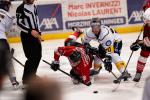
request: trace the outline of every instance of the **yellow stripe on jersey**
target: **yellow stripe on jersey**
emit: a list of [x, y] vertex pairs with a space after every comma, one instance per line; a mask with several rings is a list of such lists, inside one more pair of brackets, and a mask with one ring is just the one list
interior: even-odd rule
[[122, 69], [120, 68], [125, 68], [126, 64], [124, 61], [119, 61], [121, 62], [118, 62], [115, 64], [118, 70]]
[[97, 70], [103, 66], [100, 64], [94, 64], [94, 69]]

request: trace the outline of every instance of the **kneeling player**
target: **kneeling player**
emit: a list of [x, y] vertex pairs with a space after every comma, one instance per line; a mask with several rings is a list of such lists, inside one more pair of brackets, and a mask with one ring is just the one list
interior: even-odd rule
[[[106, 53], [104, 49], [99, 46], [98, 51], [97, 48], [91, 47], [86, 47], [81, 44], [77, 42], [69, 42], [70, 46], [59, 47], [55, 50], [54, 55], [54, 61], [52, 63], [51, 68], [55, 71], [57, 71], [59, 68], [59, 60], [60, 56], [66, 56], [68, 59], [70, 63], [72, 68], [70, 72], [71, 75], [73, 79], [73, 83], [77, 84], [77, 83], [81, 82], [87, 85], [87, 86], [91, 85], [90, 76], [90, 68], [92, 67], [93, 57], [94, 59], [93, 55], [100, 57], [105, 57]], [[98, 59], [97, 62], [98, 64]]]
[[[95, 75], [99, 73], [101, 69], [100, 64], [101, 66], [101, 59], [99, 59], [99, 57], [104, 58], [106, 54], [106, 52], [104, 48], [103, 49], [102, 45], [99, 45], [97, 52], [95, 47], [95, 50], [94, 47], [91, 47], [91, 45], [87, 43], [86, 46], [86, 48], [92, 48], [93, 48], [93, 49], [95, 53], [93, 56], [94, 63], [94, 67], [95, 69], [90, 70], [90, 76]], [[83, 30], [80, 28], [74, 28], [74, 33], [70, 35], [69, 36], [66, 40], [65, 38], [64, 45], [67, 46], [72, 46], [70, 45], [78, 46], [76, 45], [75, 45], [77, 40], [82, 33], [83, 35]], [[121, 44], [121, 46], [119, 45], [123, 42], [121, 41], [117, 41], [114, 43], [114, 47], [117, 49], [115, 49], [118, 54], [120, 54], [120, 53], [122, 46]], [[119, 48], [119, 49], [116, 48], [120, 47]]]
[[66, 56], [68, 59], [70, 63], [72, 68], [70, 72], [71, 76], [72, 76], [73, 80], [74, 83], [78, 83], [81, 82], [87, 85], [87, 86], [91, 85], [90, 76], [89, 74], [90, 68], [92, 64], [92, 55], [91, 57], [87, 55], [84, 47], [82, 46], [78, 47], [74, 46], [66, 46], [62, 47], [59, 47], [55, 50], [54, 55], [54, 62], [53, 60], [51, 68], [55, 71], [57, 71], [59, 67], [59, 60], [60, 56]]

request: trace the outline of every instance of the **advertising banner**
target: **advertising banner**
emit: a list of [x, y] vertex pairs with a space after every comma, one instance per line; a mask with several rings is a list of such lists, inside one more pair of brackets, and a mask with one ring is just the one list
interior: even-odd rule
[[[68, 29], [70, 29], [73, 27], [79, 27], [86, 28], [90, 26], [90, 22], [91, 18], [95, 18], [97, 17], [101, 19], [101, 22], [102, 24], [116, 27], [122, 27], [131, 26], [144, 23], [143, 22], [142, 17], [142, 13], [143, 13], [141, 9], [146, 0], [54, 0], [50, 1], [41, 1], [36, 4], [37, 6], [40, 23], [40, 27], [42, 32], [50, 34], [59, 32], [59, 33], [68, 31]], [[14, 20], [14, 24], [10, 33], [10, 34], [7, 35], [10, 37], [15, 37], [19, 36], [19, 30], [17, 26], [16, 25], [16, 20]], [[15, 14], [17, 6], [20, 5], [20, 2], [16, 3], [15, 2], [12, 8], [11, 7], [11, 12], [14, 17], [15, 17]]]
[[64, 6], [64, 11], [63, 16], [64, 14], [64, 20], [65, 18], [66, 22], [65, 24], [67, 29], [72, 28], [70, 27], [77, 26], [79, 23], [79, 26], [83, 27], [87, 27], [89, 23], [89, 19], [94, 18], [92, 17], [97, 17], [101, 18], [102, 22], [102, 24], [111, 25], [117, 25], [126, 24], [127, 9], [126, 0], [95, 0], [89, 1], [85, 0], [79, 1], [69, 0], [71, 1], [66, 2]]
[[63, 24], [62, 13], [62, 9], [61, 4], [57, 3], [59, 4], [54, 4], [40, 5], [36, 6], [38, 7], [38, 12], [40, 23], [41, 32], [42, 31], [52, 31], [63, 30]]
[[143, 14], [142, 8], [145, 2], [145, 0], [127, 0], [128, 14], [128, 24], [133, 24], [142, 23], [143, 21], [142, 16], [142, 12]]

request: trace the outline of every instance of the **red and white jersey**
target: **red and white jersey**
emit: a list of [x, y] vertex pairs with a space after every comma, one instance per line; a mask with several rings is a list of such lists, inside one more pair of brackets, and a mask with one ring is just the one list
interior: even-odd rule
[[148, 47], [150, 47], [150, 0], [148, 0], [146, 4], [145, 4], [143, 8], [144, 12], [143, 16], [145, 24], [144, 28], [143, 37], [144, 44]]
[[147, 23], [144, 27], [143, 38], [144, 44], [148, 47], [150, 47], [150, 27]]
[[[54, 59], [55, 61], [59, 61], [60, 56], [66, 56], [68, 59], [72, 67], [75, 71], [76, 72], [82, 77], [84, 82], [86, 83], [86, 82], [90, 81], [90, 77], [89, 74], [90, 68], [92, 65], [92, 59], [89, 59], [91, 58], [87, 55], [86, 54], [84, 47], [67, 46], [66, 46], [62, 47], [58, 47], [56, 51], [55, 49], [54, 55]], [[75, 62], [71, 61], [71, 59], [69, 59], [70, 55], [75, 51], [77, 51], [81, 53], [81, 59], [79, 61]]]

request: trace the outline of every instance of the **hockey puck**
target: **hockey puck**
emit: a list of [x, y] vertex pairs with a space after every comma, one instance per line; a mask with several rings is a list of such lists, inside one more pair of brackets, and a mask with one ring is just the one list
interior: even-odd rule
[[93, 91], [93, 93], [98, 93], [98, 91]]

